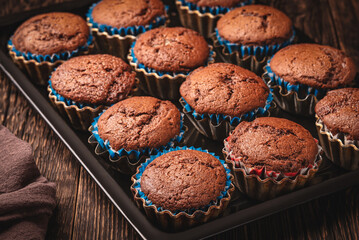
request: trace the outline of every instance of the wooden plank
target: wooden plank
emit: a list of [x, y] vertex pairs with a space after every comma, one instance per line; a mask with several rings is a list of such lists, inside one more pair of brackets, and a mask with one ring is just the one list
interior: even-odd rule
[[329, 4], [337, 33], [340, 48], [353, 58], [354, 62], [355, 62], [357, 71], [359, 71], [359, 1], [355, 0], [340, 1], [334, 0], [329, 0]]
[[[293, 0], [289, 1], [283, 0], [263, 0], [262, 3], [272, 6], [282, 11], [288, 15], [293, 22], [294, 26], [302, 32], [311, 40], [317, 43], [322, 44], [330, 45], [334, 47], [339, 47], [338, 42], [336, 36], [335, 29], [333, 21], [331, 17], [331, 12], [327, 0]], [[302, 38], [302, 41], [307, 39]]]
[[49, 239], [71, 239], [72, 229], [74, 218], [74, 212], [79, 174], [79, 164], [69, 151], [61, 141], [48, 126], [42, 118], [31, 108], [26, 100], [6, 77], [2, 71], [0, 71], [0, 94], [1, 98], [0, 109], [0, 123], [4, 125], [18, 137], [30, 143], [33, 148], [35, 161], [41, 173], [51, 181], [56, 182], [57, 186], [56, 196], [57, 198], [57, 206], [51, 219], [50, 219], [47, 237]]
[[73, 239], [118, 239], [140, 239], [140, 237], [130, 225], [98, 186], [87, 172], [81, 167], [80, 175], [79, 188], [75, 216], [75, 220], [73, 232]]

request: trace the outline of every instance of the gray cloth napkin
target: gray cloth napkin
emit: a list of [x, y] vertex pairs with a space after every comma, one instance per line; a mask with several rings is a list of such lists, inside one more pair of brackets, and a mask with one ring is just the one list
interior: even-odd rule
[[4, 126], [0, 125], [0, 239], [44, 239], [46, 234], [47, 227], [49, 219], [56, 204], [56, 193], [55, 184], [46, 180], [40, 173], [33, 159], [31, 146], [26, 142], [19, 139], [15, 136]]

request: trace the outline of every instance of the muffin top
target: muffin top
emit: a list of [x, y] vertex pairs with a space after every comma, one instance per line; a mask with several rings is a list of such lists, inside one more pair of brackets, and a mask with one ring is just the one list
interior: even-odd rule
[[218, 6], [223, 7], [234, 7], [238, 4], [245, 1], [246, 0], [187, 0], [185, 1], [198, 5], [196, 6], [205, 7], [214, 7]]
[[151, 97], [146, 97], [132, 97], [119, 102], [108, 109], [101, 115], [98, 121], [98, 132], [100, 137], [104, 140], [108, 140], [112, 148], [116, 151], [123, 148], [127, 150], [135, 150], [148, 147], [151, 148], [156, 148], [165, 145], [180, 132], [180, 113], [176, 106], [169, 101], [164, 101]]
[[315, 111], [316, 113], [333, 135], [334, 135], [340, 132], [347, 134], [348, 139], [355, 140], [359, 140], [359, 88], [345, 88], [329, 91], [325, 97], [316, 104]]
[[262, 79], [252, 72], [233, 64], [225, 63], [215, 63], [205, 67], [201, 67], [193, 71], [186, 79], [180, 88], [180, 93], [190, 106], [194, 108], [196, 112], [200, 113], [217, 114], [222, 114], [232, 116], [239, 116], [254, 109], [265, 106], [267, 98], [269, 94], [269, 89]]
[[282, 43], [290, 39], [293, 33], [292, 26], [292, 21], [282, 12], [272, 7], [261, 5], [249, 5], [237, 8], [227, 13], [218, 21], [217, 26], [218, 32], [221, 37], [230, 42], [245, 45], [272, 45]]
[[173, 212], [177, 210], [198, 209], [207, 205], [213, 200], [220, 196], [221, 191], [225, 191], [226, 177], [226, 173], [224, 168], [220, 161], [210, 154], [195, 150], [180, 150], [167, 153], [153, 160], [145, 169], [141, 178], [141, 190], [154, 205]]
[[44, 55], [49, 55], [63, 52], [76, 50], [77, 48], [86, 44], [89, 36], [89, 29], [86, 23], [86, 21], [79, 16], [71, 13], [59, 12], [52, 12], [39, 15], [33, 17], [24, 22], [15, 32], [12, 38], [12, 41], [16, 49], [25, 53], [29, 52], [33, 54]]
[[266, 170], [287, 173], [293, 173], [314, 163], [318, 152], [318, 148], [316, 143], [310, 132], [298, 124], [283, 118], [265, 117], [260, 117], [251, 122], [241, 122], [235, 129], [228, 139], [228, 145], [233, 156], [239, 159], [247, 167], [256, 168], [260, 169], [264, 166]]
[[175, 27], [171, 28], [159, 28], [148, 31], [139, 36], [134, 47], [134, 53], [139, 62], [150, 68], [157, 70], [155, 71], [178, 72], [187, 72], [205, 64], [209, 56], [209, 47], [203, 36], [193, 30], [181, 27]]
[[127, 97], [135, 83], [135, 75], [130, 66], [121, 59], [120, 58], [105, 54], [99, 55], [89, 55], [72, 58], [59, 66], [52, 74], [51, 79], [52, 87], [57, 93], [66, 98], [80, 103], [99, 104], [111, 104], [119, 101]]
[[347, 85], [353, 82], [356, 73], [355, 66], [351, 58], [347, 57], [343, 52], [337, 49], [327, 46], [315, 44], [298, 44], [294, 45], [291, 45], [282, 49], [276, 53], [270, 62], [270, 68], [275, 74], [291, 84], [305, 84], [312, 87], [318, 88], [333, 89]]
[[96, 23], [103, 24], [118, 28], [124, 27], [137, 26], [144, 26], [151, 23], [156, 17], [164, 15], [165, 11], [164, 6], [161, 0], [103, 0], [94, 7], [92, 14], [93, 19]]

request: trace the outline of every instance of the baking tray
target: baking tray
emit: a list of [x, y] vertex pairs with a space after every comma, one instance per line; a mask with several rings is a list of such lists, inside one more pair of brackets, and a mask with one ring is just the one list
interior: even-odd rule
[[[316, 198], [336, 192], [354, 185], [359, 184], [359, 171], [348, 172], [332, 164], [329, 160], [325, 158], [316, 177], [309, 186], [285, 195], [263, 202], [258, 202], [248, 199], [237, 190], [224, 214], [218, 218], [204, 224], [179, 232], [167, 232], [148, 220], [143, 211], [138, 208], [132, 198], [130, 175], [125, 175], [114, 171], [107, 166], [104, 159], [94, 154], [94, 149], [87, 141], [90, 133], [78, 131], [72, 128], [68, 122], [60, 116], [50, 103], [47, 94], [46, 87], [35, 86], [23, 72], [19, 70], [8, 55], [6, 45], [8, 39], [20, 23], [13, 18], [9, 18], [6, 24], [0, 22], [0, 48], [0, 66], [12, 82], [22, 93], [32, 106], [42, 117], [65, 144], [117, 208], [142, 237], [146, 239], [200, 239], [214, 235], [289, 208], [309, 201]], [[206, 139], [187, 123], [189, 129], [185, 136], [188, 145], [205, 148], [221, 156], [222, 143]], [[278, 110], [277, 116], [284, 117], [299, 123], [311, 131], [314, 137], [317, 137], [313, 118], [297, 117]], [[76, 4], [77, 8], [70, 11], [84, 16], [89, 6], [89, 1], [82, 1]], [[176, 14], [170, 14], [172, 22], [179, 23]], [[33, 15], [46, 11], [46, 9], [42, 9], [38, 12], [34, 10]], [[70, 10], [69, 5], [59, 10]], [[303, 34], [301, 41], [308, 41]]]

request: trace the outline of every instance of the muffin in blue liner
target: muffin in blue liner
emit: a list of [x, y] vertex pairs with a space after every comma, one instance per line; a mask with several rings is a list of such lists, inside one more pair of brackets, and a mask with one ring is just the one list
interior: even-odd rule
[[261, 5], [248, 5], [234, 9], [227, 13], [217, 22], [215, 32], [212, 36], [213, 44], [220, 57], [226, 62], [230, 62], [245, 68], [249, 69], [259, 75], [263, 74], [263, 67], [272, 55], [282, 48], [293, 43], [296, 34], [291, 21], [284, 13], [272, 7]]
[[161, 151], [165, 149], [171, 148], [182, 141], [184, 134], [186, 130], [186, 127], [183, 123], [183, 116], [181, 113], [180, 128], [180, 133], [169, 141], [167, 144], [156, 148], [147, 148], [132, 150], [127, 150], [122, 148], [117, 151], [112, 148], [110, 142], [107, 140], [104, 141], [100, 136], [98, 132], [98, 126], [97, 124], [100, 117], [105, 111], [105, 109], [99, 116], [95, 118], [88, 130], [93, 134], [89, 137], [88, 142], [96, 147], [94, 152], [98, 155], [104, 155], [104, 157], [109, 159], [108, 164], [114, 169], [120, 172], [128, 174], [134, 172], [138, 165], [144, 161], [148, 157], [153, 154], [156, 154]]
[[[176, 27], [174, 28], [166, 28], [151, 30], [140, 36], [132, 45], [128, 54], [129, 63], [135, 70], [140, 81], [140, 88], [150, 95], [163, 99], [175, 100], [176, 101], [180, 98], [179, 87], [192, 70], [199, 66], [206, 66], [214, 62], [216, 54], [213, 50], [212, 46], [208, 45], [203, 37], [193, 30], [180, 27]], [[153, 34], [158, 36], [159, 40], [177, 43], [179, 41], [187, 41], [187, 43], [178, 46], [184, 50], [173, 47], [164, 54], [162, 54], [169, 58], [176, 56], [175, 60], [170, 62], [157, 58], [156, 63], [150, 62], [160, 69], [167, 68], [167, 70], [157, 70], [139, 61], [138, 56], [136, 58], [135, 53], [136, 43], [145, 41]], [[157, 31], [163, 32], [167, 38], [172, 38], [175, 40], [162, 39], [165, 38], [163, 34], [158, 34]], [[186, 56], [188, 49], [192, 49], [189, 51], [196, 51], [195, 54], [188, 53], [191, 57]], [[144, 54], [151, 54], [147, 49], [140, 52]], [[186, 48], [185, 45], [191, 45], [191, 48]], [[156, 50], [155, 54], [162, 50]], [[168, 48], [166, 45], [161, 48]], [[206, 57], [200, 56], [202, 54]]]
[[[116, 27], [109, 24], [103, 24], [95, 21], [93, 15], [94, 8], [99, 4], [106, 4], [101, 1], [92, 5], [86, 15], [88, 25], [93, 33], [96, 37], [97, 50], [114, 55], [120, 57], [125, 60], [127, 60], [128, 51], [132, 43], [138, 35], [147, 31], [158, 27], [162, 27], [168, 25], [169, 19], [167, 14], [168, 6], [163, 6], [162, 2], [155, 0], [152, 2], [154, 2], [164, 9], [163, 14], [159, 15], [154, 15], [152, 20], [148, 22], [148, 20], [142, 22], [147, 22], [146, 24], [141, 24], [141, 22], [133, 22], [134, 25], [129, 26], [125, 27]], [[110, 10], [105, 10], [111, 12], [116, 10], [117, 5]], [[127, 1], [125, 1], [121, 4], [131, 4]], [[113, 18], [113, 23], [116, 23], [116, 18]], [[100, 16], [97, 18], [104, 19], [104, 16]], [[106, 15], [111, 13], [101, 13], [97, 13]], [[108, 0], [109, 4], [112, 2]], [[118, 13], [121, 13], [120, 9]], [[105, 11], [101, 9], [100, 11]]]
[[[163, 228], [176, 231], [203, 223], [216, 217], [224, 211], [230, 201], [232, 192], [234, 191], [234, 186], [232, 183], [233, 176], [231, 175], [230, 170], [225, 163], [225, 161], [221, 160], [214, 154], [200, 148], [188, 147], [178, 147], [168, 149], [151, 156], [137, 168], [137, 172], [133, 175], [131, 179], [133, 183], [131, 189], [138, 207], [143, 209], [149, 218]], [[217, 172], [216, 177], [219, 179], [211, 179], [210, 183], [216, 191], [218, 195], [212, 194], [213, 195], [202, 201], [202, 199], [198, 200], [194, 193], [189, 195], [196, 200], [187, 197], [183, 190], [180, 194], [184, 196], [176, 196], [176, 200], [171, 203], [166, 203], [169, 208], [164, 207], [154, 203], [157, 192], [151, 193], [152, 202], [148, 197], [145, 193], [141, 181], [146, 168], [155, 160], [160, 165], [159, 159], [161, 158], [167, 162], [166, 157], [169, 161], [174, 160], [169, 164], [174, 168], [168, 172], [172, 171], [179, 175], [186, 173], [182, 180], [185, 182], [188, 178], [202, 179], [201, 174], [207, 170], [200, 171], [196, 171], [197, 168], [193, 162], [189, 161], [190, 167], [186, 167], [186, 163], [183, 162], [180, 157], [189, 158], [192, 156], [199, 162], [205, 162], [212, 167], [211, 171], [222, 171], [221, 175]], [[209, 189], [208, 182], [203, 182], [203, 189]], [[186, 198], [187, 203], [183, 204], [180, 197]], [[189, 190], [189, 186], [185, 187], [188, 191], [195, 191], [196, 188]], [[200, 205], [195, 207], [188, 207], [194, 204]], [[197, 193], [197, 195], [203, 196], [204, 194]], [[173, 158], [179, 158], [178, 162]], [[172, 191], [170, 185], [168, 191]], [[150, 189], [155, 191], [156, 187]], [[181, 186], [176, 186], [176, 188], [181, 188]], [[188, 169], [194, 170], [188, 172]], [[146, 175], [147, 179], [143, 181], [149, 181]], [[218, 184], [224, 188], [218, 187]], [[171, 196], [166, 196], [171, 199]]]
[[72, 51], [68, 51], [59, 53], [55, 53], [50, 55], [49, 54], [45, 55], [35, 54], [28, 52], [22, 52], [16, 49], [12, 42], [12, 36], [8, 41], [8, 48], [16, 54], [16, 57], [21, 57], [21, 56], [26, 60], [34, 60], [38, 63], [41, 63], [46, 61], [48, 62], [55, 63], [56, 61], [63, 60], [67, 60], [72, 57], [75, 56], [79, 55], [81, 53], [88, 51], [93, 42], [93, 36], [90, 34], [88, 39], [85, 45], [81, 46], [78, 48]]
[[[48, 89], [49, 98], [53, 104], [63, 116], [71, 122], [71, 126], [80, 130], [86, 131], [91, 124], [93, 120], [104, 109], [117, 102], [126, 98], [136, 92], [136, 83], [135, 74], [131, 67], [121, 59], [117, 57], [105, 54], [80, 56], [69, 59], [54, 70], [50, 77]], [[93, 78], [90, 84], [88, 78]]]
[[[94, 46], [92, 36], [85, 21], [79, 16], [69, 13], [54, 12], [52, 13], [40, 14], [29, 19], [20, 26], [9, 40], [7, 45], [10, 55], [15, 63], [22, 69], [27, 72], [33, 82], [42, 85], [46, 85], [49, 76], [56, 67], [65, 61], [75, 56], [87, 54]], [[41, 39], [47, 37], [49, 40], [58, 43], [51, 45], [44, 45]], [[63, 41], [62, 37], [57, 38], [57, 36], [72, 37], [72, 41]], [[74, 26], [74, 29], [60, 27], [64, 24]], [[48, 31], [49, 28], [58, 33], [52, 35]], [[35, 31], [26, 31], [30, 28], [39, 29]], [[42, 34], [41, 38], [35, 37]], [[45, 27], [47, 23], [47, 28]]]
[[282, 109], [289, 112], [294, 113], [299, 115], [310, 116], [314, 115], [314, 109], [315, 105], [318, 101], [318, 96], [321, 98], [326, 94], [327, 90], [323, 89], [316, 89], [312, 87], [303, 84], [299, 84], [293, 85], [285, 81], [279, 77], [274, 74], [270, 67], [270, 60], [268, 60], [267, 64], [264, 68], [264, 72], [262, 77], [267, 84], [272, 90], [274, 99], [277, 105]]
[[229, 134], [242, 120], [251, 121], [257, 117], [264, 116], [270, 116], [270, 111], [268, 111], [272, 105], [274, 107], [273, 103], [273, 96], [271, 92], [270, 92], [267, 99], [265, 107], [261, 107], [248, 112], [239, 117], [233, 117], [221, 114], [199, 114], [187, 103], [183, 97], [181, 97], [180, 102], [183, 107], [183, 111], [190, 121], [200, 133], [211, 139], [221, 141], [226, 138]]
[[181, 23], [184, 27], [190, 28], [197, 31], [203, 35], [204, 37], [209, 38], [213, 32], [215, 28], [216, 24], [218, 20], [221, 16], [234, 8], [254, 3], [252, 0], [242, 1], [234, 1], [230, 4], [225, 4], [222, 6], [220, 6], [221, 2], [217, 1], [217, 6], [209, 6], [214, 4], [208, 3], [208, 6], [203, 5], [206, 3], [201, 4], [204, 6], [199, 6], [196, 4], [188, 1], [182, 0], [176, 0], [176, 5], [179, 15]]
[[338, 88], [347, 87], [353, 84], [356, 72], [354, 62], [341, 51], [332, 47], [315, 44], [294, 44], [280, 50], [270, 59], [264, 69], [263, 79], [267, 82], [267, 85], [273, 89], [274, 99], [279, 106], [284, 110], [295, 114], [309, 116], [314, 115], [314, 108], [317, 101], [323, 98], [329, 90]]

